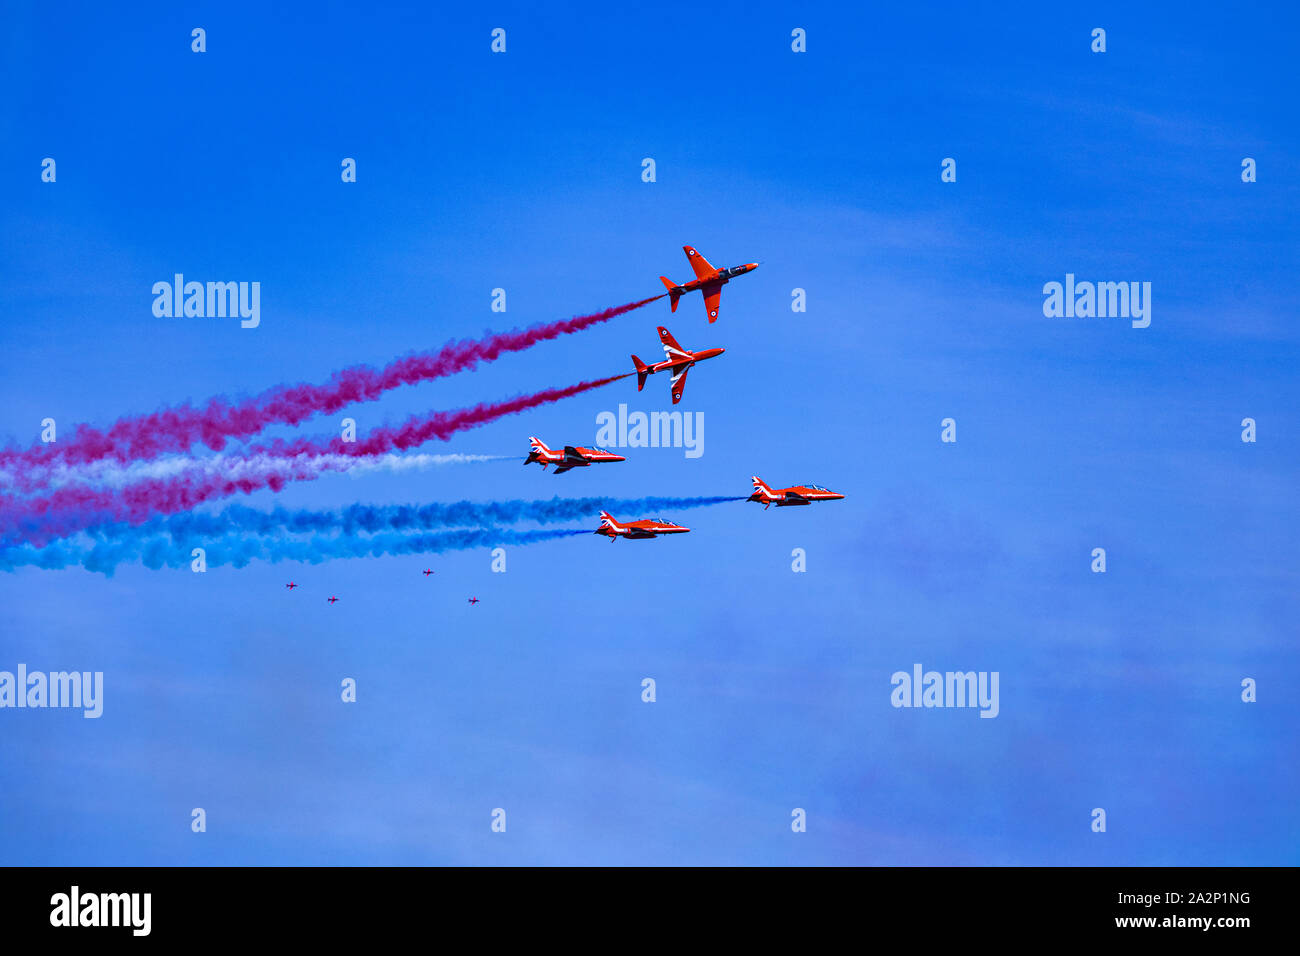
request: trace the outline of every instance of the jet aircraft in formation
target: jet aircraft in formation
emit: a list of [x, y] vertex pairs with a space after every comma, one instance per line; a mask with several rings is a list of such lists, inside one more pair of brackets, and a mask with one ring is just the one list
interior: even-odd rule
[[812, 485], [803, 486], [799, 485], [778, 489], [773, 489], [757, 476], [752, 476], [754, 491], [747, 500], [764, 504], [765, 510], [772, 505], [779, 507], [808, 505], [816, 501], [843, 499], [845, 496], [820, 486]]
[[593, 464], [626, 461], [625, 457], [600, 449], [588, 448], [577, 446], [565, 445], [562, 451], [551, 449], [537, 437], [529, 437], [531, 451], [523, 464], [538, 462], [544, 471], [549, 463], [557, 466], [554, 474], [558, 475], [577, 467], [587, 467]]
[[[692, 246], [683, 246], [696, 278], [680, 286], [665, 276], [659, 277], [669, 293], [671, 311], [675, 312], [680, 298], [688, 292], [702, 291], [709, 323], [718, 319], [721, 287], [732, 279], [756, 269], [758, 262], [720, 269], [713, 266]], [[648, 365], [635, 355], [631, 356], [638, 378], [638, 391], [643, 390], [648, 376], [664, 371], [671, 372], [670, 386], [673, 405], [681, 402], [688, 372], [696, 363], [723, 354], [724, 348], [712, 348], [693, 352], [683, 348], [664, 326], [657, 329], [665, 355], [664, 361]], [[544, 471], [548, 465], [555, 465], [555, 474], [561, 474], [576, 467], [587, 467], [593, 464], [626, 461], [624, 457], [602, 449], [565, 445], [562, 450], [551, 449], [537, 437], [529, 437], [531, 451], [523, 464], [540, 463]], [[774, 489], [755, 475], [752, 480], [754, 490], [747, 500], [769, 507], [805, 506], [817, 501], [844, 499], [844, 495], [816, 485], [799, 485]], [[658, 518], [620, 522], [606, 511], [600, 511], [601, 524], [594, 533], [610, 538], [646, 539], [689, 532], [689, 528]], [[468, 604], [474, 605], [480, 602], [478, 597], [469, 597]], [[422, 573], [427, 577], [436, 572], [426, 568]], [[339, 599], [332, 595], [327, 601], [332, 604]], [[292, 589], [298, 586], [291, 581], [285, 588]]]
[[599, 528], [593, 533], [609, 537], [612, 542], [621, 536], [630, 539], [641, 539], [654, 538], [660, 535], [683, 533], [690, 532], [689, 528], [661, 519], [643, 519], [625, 522], [619, 522], [606, 511], [601, 511], [600, 516], [602, 520]]
[[697, 290], [702, 291], [709, 323], [713, 323], [718, 317], [721, 287], [734, 278], [749, 272], [758, 267], [758, 263], [750, 263], [734, 267], [718, 269], [712, 266], [706, 259], [691, 246], [687, 245], [683, 248], [697, 278], [683, 285], [678, 285], [665, 276], [660, 276], [661, 281], [668, 290], [670, 298], [670, 311], [675, 312], [681, 295]]
[[672, 403], [677, 404], [682, 397], [688, 371], [698, 362], [720, 355], [726, 350], [722, 348], [713, 348], [692, 352], [684, 349], [665, 327], [659, 326], [658, 330], [666, 357], [664, 361], [648, 365], [635, 355], [631, 355], [638, 377], [638, 392], [643, 389], [648, 376], [661, 371], [670, 371], [672, 375], [670, 382]]

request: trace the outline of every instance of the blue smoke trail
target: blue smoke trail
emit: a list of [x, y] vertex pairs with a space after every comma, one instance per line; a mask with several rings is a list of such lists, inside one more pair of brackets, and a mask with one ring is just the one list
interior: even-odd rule
[[11, 571], [21, 566], [57, 569], [78, 565], [110, 577], [121, 563], [137, 560], [150, 569], [190, 567], [193, 547], [202, 546], [208, 567], [227, 565], [242, 568], [254, 560], [318, 563], [332, 559], [392, 555], [441, 553], [447, 551], [507, 545], [521, 545], [591, 533], [587, 530], [559, 529], [521, 531], [481, 528], [422, 534], [381, 533], [368, 537], [316, 535], [305, 539], [256, 538], [232, 534], [187, 541], [160, 536], [140, 535], [112, 541], [101, 541], [89, 547], [56, 543], [43, 548], [24, 546], [0, 550], [0, 570]]
[[[150, 568], [189, 566], [193, 547], [203, 547], [208, 566], [232, 565], [241, 568], [253, 560], [321, 562], [328, 559], [442, 551], [509, 544], [524, 544], [591, 532], [587, 530], [505, 530], [497, 526], [531, 520], [542, 524], [594, 518], [601, 509], [637, 517], [658, 510], [681, 510], [746, 499], [740, 496], [650, 497], [631, 499], [589, 498], [387, 506], [353, 505], [338, 511], [290, 510], [280, 507], [264, 512], [236, 504], [214, 514], [183, 513], [155, 518], [140, 525], [118, 523], [102, 525], [88, 532], [96, 542], [90, 546], [70, 544], [71, 538], [39, 548], [29, 545], [0, 548], [0, 571], [25, 566], [56, 569], [79, 565], [109, 575], [123, 562], [137, 560]], [[401, 534], [447, 528], [462, 529], [431, 534]], [[314, 535], [306, 539], [276, 537], [285, 533]]]
[[738, 496], [711, 496], [707, 497], [645, 497], [632, 499], [574, 498], [527, 501], [433, 503], [424, 505], [353, 505], [338, 511], [287, 510], [281, 506], [264, 512], [236, 504], [211, 515], [189, 512], [156, 518], [139, 525], [109, 524], [91, 528], [89, 533], [103, 540], [165, 533], [177, 538], [205, 538], [239, 532], [247, 534], [304, 533], [337, 531], [346, 535], [456, 527], [492, 527], [530, 521], [543, 524], [595, 518], [602, 509], [637, 519], [648, 512], [681, 510], [746, 499]]

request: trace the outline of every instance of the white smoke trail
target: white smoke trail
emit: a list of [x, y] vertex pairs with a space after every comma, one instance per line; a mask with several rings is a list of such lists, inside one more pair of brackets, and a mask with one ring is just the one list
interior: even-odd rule
[[[108, 459], [70, 466], [62, 463], [48, 467], [44, 476], [46, 486], [52, 488], [81, 484], [120, 488], [140, 480], [173, 478], [182, 475], [213, 475], [233, 481], [263, 478], [268, 475], [290, 473], [300, 476], [335, 472], [357, 475], [380, 471], [401, 472], [426, 469], [444, 465], [514, 460], [517, 456], [459, 454], [388, 453], [375, 456], [353, 456], [334, 454], [279, 456], [264, 454], [245, 456], [236, 454], [197, 457], [177, 456], [124, 464]], [[11, 487], [15, 479], [14, 473], [0, 470], [0, 487]]]

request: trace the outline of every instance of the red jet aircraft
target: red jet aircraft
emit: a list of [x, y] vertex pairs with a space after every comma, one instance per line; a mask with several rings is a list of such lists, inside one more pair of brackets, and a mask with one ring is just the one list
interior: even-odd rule
[[678, 285], [665, 276], [659, 277], [669, 292], [671, 311], [675, 312], [680, 297], [689, 291], [700, 290], [703, 294], [709, 323], [713, 323], [718, 317], [721, 287], [733, 278], [751, 271], [757, 267], [758, 263], [750, 263], [735, 267], [720, 269], [715, 268], [691, 246], [682, 247], [694, 271], [696, 279], [684, 285]]
[[670, 383], [673, 404], [677, 404], [683, 395], [687, 372], [697, 362], [722, 354], [725, 350], [721, 348], [714, 348], [693, 352], [683, 349], [667, 329], [661, 326], [658, 330], [666, 357], [664, 361], [647, 366], [635, 355], [631, 355], [638, 377], [638, 392], [644, 388], [647, 376], [663, 370], [669, 370], [673, 372]]
[[556, 476], [576, 467], [585, 467], [597, 463], [626, 461], [624, 457], [604, 450], [565, 445], [563, 451], [552, 450], [546, 444], [536, 437], [530, 437], [529, 441], [532, 449], [524, 464], [539, 462], [544, 471], [548, 464], [556, 464]]
[[471, 605], [479, 603], [479, 599], [476, 597], [472, 597], [467, 600]]
[[298, 586], [295, 584], [297, 583], [291, 582], [285, 585], [286, 588], [291, 590]]
[[600, 526], [594, 533], [610, 537], [611, 542], [620, 537], [639, 539], [653, 538], [663, 534], [689, 533], [689, 528], [659, 519], [645, 519], [621, 523], [617, 522], [608, 512], [602, 511], [600, 515], [602, 520]]
[[430, 569], [426, 569], [422, 572], [426, 577], [436, 573]]
[[747, 500], [765, 504], [765, 510], [774, 503], [777, 507], [808, 505], [815, 501], [843, 499], [844, 495], [816, 485], [796, 486], [780, 489], [773, 489], [755, 475], [752, 480], [755, 491]]
[[330, 596], [327, 600], [331, 605], [339, 600], [336, 596]]

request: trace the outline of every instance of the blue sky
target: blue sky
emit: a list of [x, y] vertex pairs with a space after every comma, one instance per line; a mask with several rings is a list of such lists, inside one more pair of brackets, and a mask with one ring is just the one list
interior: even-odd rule
[[[671, 314], [665, 301], [484, 368], [348, 409], [361, 428], [629, 369], [628, 353], [654, 354], [661, 322], [688, 348], [724, 346], [727, 354], [693, 370], [682, 408], [705, 413], [705, 453], [629, 448], [628, 462], [555, 476], [509, 462], [309, 482], [242, 500], [296, 507], [591, 495], [747, 495], [753, 473], [776, 485], [816, 481], [849, 495], [844, 501], [778, 511], [737, 503], [678, 514], [691, 535], [611, 545], [587, 536], [508, 550], [508, 572], [492, 574], [488, 552], [182, 571], [0, 573], [0, 668], [103, 670], [105, 714], [0, 710], [0, 862], [11, 864], [1293, 864], [1297, 862], [1296, 415], [1297, 113], [1292, 46], [1297, 17], [1282, 5], [1030, 5], [992, 11], [815, 5], [497, 6], [475, 10], [333, 4], [310, 16], [228, 4], [16, 7], [0, 44], [0, 285], [5, 291], [0, 441], [28, 445], [47, 415], [65, 427], [220, 394], [241, 396], [496, 329], [567, 317], [659, 292], [658, 275], [687, 279], [686, 242], [718, 264], [764, 263], [724, 289], [720, 321], [708, 326], [697, 295]], [[526, 456], [526, 436], [591, 444], [601, 410], [667, 408], [667, 384], [626, 381], [423, 449]], [[153, 317], [150, 286], [174, 275], [262, 282], [262, 323]], [[1000, 672], [1000, 715], [890, 707], [891, 673], [925, 668]], [[1065, 277], [1152, 282], [1152, 323], [1043, 317], [1042, 285]], [[302, 434], [331, 434], [341, 414], [305, 423]], [[507, 54], [489, 53], [491, 28], [507, 29]], [[1088, 571], [1093, 547], [1107, 548], [1107, 574]], [[340, 183], [341, 158], [357, 158], [358, 182]], [[207, 810], [208, 833], [190, 833], [191, 808]], [[1239, 701], [1242, 678], [1258, 680], [1258, 703]], [[507, 314], [489, 311], [492, 288], [507, 289]], [[957, 183], [939, 182], [942, 158], [957, 159]], [[790, 52], [792, 28], [807, 29], [808, 53]], [[340, 703], [339, 680], [351, 676], [360, 700]], [[192, 27], [206, 28], [208, 52], [190, 52]], [[939, 442], [942, 418], [957, 420], [958, 442]], [[793, 807], [808, 811], [808, 833], [790, 832]], [[39, 181], [43, 157], [57, 159], [57, 183]], [[1092, 808], [1107, 809], [1107, 833], [1090, 832]], [[507, 809], [507, 833], [489, 832], [494, 807]], [[1240, 182], [1245, 156], [1258, 161], [1259, 182]], [[1244, 416], [1258, 421], [1257, 443], [1239, 440]], [[1096, 26], [1107, 29], [1107, 53], [1088, 50]], [[640, 701], [642, 678], [657, 680], [657, 703]], [[790, 311], [794, 287], [807, 290], [807, 313]], [[793, 548], [806, 549], [808, 572], [791, 572]], [[640, 181], [645, 156], [657, 160], [657, 182]]]

